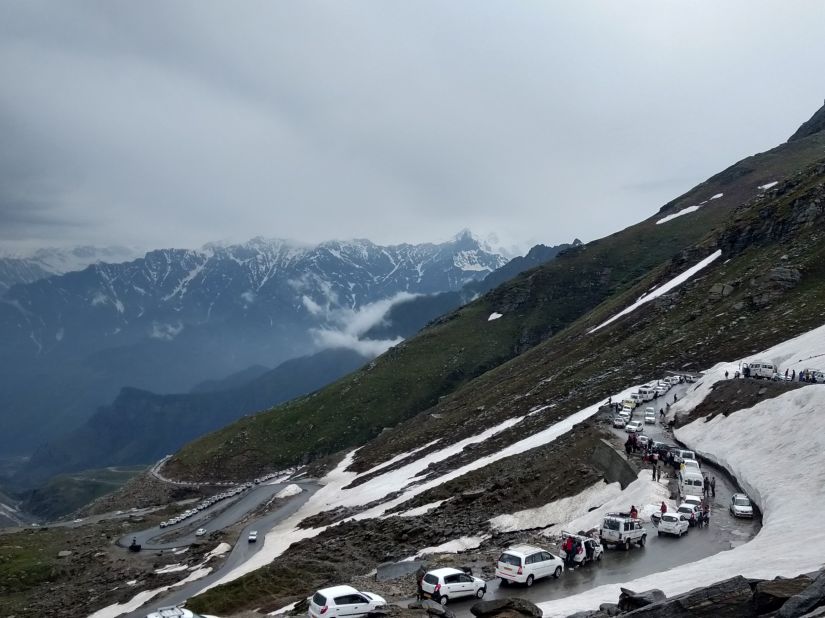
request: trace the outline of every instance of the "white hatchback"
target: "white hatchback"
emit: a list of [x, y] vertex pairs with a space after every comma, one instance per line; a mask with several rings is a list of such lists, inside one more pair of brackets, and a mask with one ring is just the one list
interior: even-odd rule
[[689, 522], [678, 514], [670, 513], [663, 513], [658, 526], [657, 535], [668, 534], [680, 537], [688, 532], [689, 528]]
[[502, 586], [512, 582], [525, 584], [529, 587], [538, 579], [551, 576], [556, 578], [560, 577], [564, 569], [564, 564], [561, 558], [541, 548], [527, 545], [515, 545], [504, 551], [498, 559], [496, 567], [496, 577], [500, 578]]
[[468, 597], [482, 598], [486, 592], [486, 582], [481, 579], [474, 577], [454, 568], [441, 568], [427, 572], [422, 581], [422, 591], [425, 597], [430, 598], [442, 605], [446, 605], [451, 600]]
[[341, 585], [320, 590], [315, 593], [310, 600], [308, 614], [312, 618], [351, 617], [365, 615], [386, 604], [386, 600], [375, 594], [359, 591], [349, 585]]
[[624, 428], [627, 433], [641, 433], [644, 429], [643, 425], [641, 421], [629, 421]]

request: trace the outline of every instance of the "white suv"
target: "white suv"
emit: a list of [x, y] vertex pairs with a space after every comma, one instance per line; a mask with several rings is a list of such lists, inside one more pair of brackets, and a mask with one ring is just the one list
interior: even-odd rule
[[600, 540], [603, 546], [613, 545], [617, 547], [622, 547], [628, 551], [633, 543], [641, 547], [645, 545], [647, 533], [640, 520], [632, 518], [628, 513], [608, 513], [604, 519], [602, 525], [600, 532]]
[[732, 495], [729, 508], [730, 512], [734, 517], [753, 518], [753, 509], [752, 504], [748, 497], [745, 494], [740, 493]]
[[325, 618], [362, 616], [369, 613], [386, 604], [385, 599], [372, 593], [360, 592], [351, 586], [341, 585], [320, 590], [315, 593], [310, 600], [308, 614], [312, 618]]
[[598, 539], [571, 533], [563, 530], [561, 533], [562, 543], [559, 551], [561, 559], [566, 561], [567, 557], [564, 548], [564, 544], [568, 538], [572, 537], [575, 543], [574, 548], [575, 554], [573, 558], [574, 567], [580, 566], [589, 562], [601, 560], [604, 549]]
[[543, 549], [527, 545], [515, 545], [504, 551], [499, 558], [496, 567], [496, 577], [501, 578], [501, 585], [506, 585], [510, 582], [523, 583], [529, 587], [538, 579], [550, 576], [557, 578], [562, 574], [564, 567], [562, 559]]
[[486, 592], [486, 581], [467, 574], [460, 570], [453, 568], [442, 568], [427, 572], [422, 581], [422, 591], [425, 597], [431, 598], [442, 605], [446, 605], [449, 600], [465, 597], [471, 597], [482, 598]]

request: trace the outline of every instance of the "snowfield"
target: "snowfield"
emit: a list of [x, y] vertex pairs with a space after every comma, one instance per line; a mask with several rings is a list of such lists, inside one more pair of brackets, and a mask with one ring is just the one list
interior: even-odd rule
[[695, 205], [693, 206], [687, 207], [675, 213], [666, 216], [656, 221], [656, 224], [659, 225], [667, 222], [687, 214], [697, 211], [702, 205]]
[[275, 498], [281, 499], [290, 497], [295, 496], [303, 492], [303, 489], [299, 485], [295, 484], [290, 484], [278, 492], [275, 496]]
[[596, 327], [588, 331], [588, 334], [597, 331], [613, 322], [623, 316], [631, 313], [644, 304], [666, 293], [682, 284], [721, 256], [721, 250], [718, 250], [687, 270], [651, 292], [641, 297], [634, 303], [607, 320]]
[[[707, 423], [702, 418], [676, 431], [676, 437], [698, 453], [731, 472], [763, 513], [763, 526], [759, 534], [749, 543], [690, 564], [627, 582], [602, 586], [581, 594], [540, 604], [545, 616], [561, 617], [580, 611], [596, 609], [602, 602], [617, 602], [621, 586], [640, 591], [657, 587], [672, 596], [740, 574], [746, 577], [770, 579], [778, 575], [789, 577], [819, 569], [825, 553], [825, 529], [811, 524], [811, 513], [819, 512], [825, 501], [825, 468], [822, 463], [825, 446], [825, 385], [809, 385], [725, 417], [720, 415]], [[813, 358], [821, 359], [825, 336], [824, 326], [747, 358], [773, 360], [781, 367], [802, 368]], [[740, 365], [736, 363], [720, 363], [707, 372], [702, 382], [671, 410], [690, 410], [703, 400], [714, 383]], [[789, 535], [805, 540], [792, 552], [779, 551]]]

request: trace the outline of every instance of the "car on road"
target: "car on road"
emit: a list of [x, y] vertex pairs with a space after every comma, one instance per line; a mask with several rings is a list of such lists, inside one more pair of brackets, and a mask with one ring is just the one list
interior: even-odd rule
[[528, 545], [514, 545], [505, 550], [497, 561], [495, 574], [501, 581], [502, 586], [512, 582], [526, 584], [529, 588], [536, 580], [546, 577], [552, 576], [556, 578], [560, 577], [564, 569], [564, 563], [561, 557], [555, 555], [541, 548]]
[[694, 452], [690, 450], [682, 449], [673, 449], [674, 457], [677, 463], [681, 463], [688, 459], [697, 460]]
[[250, 531], [248, 537], [248, 541], [249, 543], [253, 543], [257, 542], [258, 532], [254, 530]]
[[162, 607], [148, 614], [146, 618], [213, 618], [209, 616], [195, 613], [187, 609], [174, 606]]
[[308, 614], [311, 618], [329, 618], [363, 616], [387, 604], [385, 599], [373, 593], [362, 592], [349, 585], [340, 585], [319, 590], [310, 598]]
[[612, 426], [615, 428], [624, 428], [628, 420], [621, 416], [615, 416], [612, 420]]
[[561, 532], [562, 543], [559, 551], [560, 558], [566, 561], [567, 557], [564, 547], [564, 543], [567, 539], [572, 537], [575, 543], [576, 552], [573, 558], [574, 566], [580, 566], [595, 561], [601, 560], [604, 550], [600, 542], [595, 538], [572, 533], [565, 531]]
[[665, 383], [659, 382], [654, 388], [657, 397], [660, 397], [666, 394], [670, 388], [670, 385]]
[[622, 418], [627, 422], [631, 421], [632, 415], [632, 409], [625, 407], [624, 407], [619, 411], [618, 416]]
[[747, 495], [740, 493], [732, 495], [729, 508], [730, 512], [734, 517], [753, 518], [753, 506]]
[[159, 525], [160, 528], [164, 528], [168, 526], [169, 525], [168, 521], [161, 521]]
[[639, 446], [643, 449], [647, 449], [647, 445], [652, 441], [650, 437], [642, 434], [637, 435], [637, 442]]
[[649, 407], [645, 409], [644, 420], [645, 424], [656, 424], [656, 413], [654, 408]]
[[632, 518], [629, 513], [617, 512], [611, 512], [604, 517], [600, 531], [600, 541], [603, 546], [607, 547], [611, 545], [629, 550], [633, 544], [643, 547], [646, 542], [647, 532], [642, 523], [638, 518]]
[[659, 536], [666, 534], [680, 537], [688, 532], [690, 525], [688, 521], [683, 518], [680, 514], [668, 513], [663, 513], [658, 526], [657, 535]]
[[198, 528], [195, 533], [195, 536], [199, 536], [197, 537], [203, 536], [207, 533], [206, 529], [202, 528]]
[[682, 503], [677, 509], [676, 514], [686, 519], [690, 527], [694, 527], [697, 523], [699, 514], [701, 511], [701, 507], [697, 505], [686, 503]]
[[637, 420], [638, 421], [632, 421], [628, 422], [625, 426], [625, 432], [630, 433], [641, 433], [644, 428], [642, 422]]
[[687, 471], [695, 471], [696, 473], [701, 474], [701, 468], [698, 461], [693, 459], [683, 459], [682, 463]]
[[425, 574], [421, 584], [423, 596], [445, 605], [451, 600], [469, 597], [482, 598], [486, 592], [486, 582], [482, 579], [471, 576], [460, 570], [453, 568], [442, 568], [429, 571]]

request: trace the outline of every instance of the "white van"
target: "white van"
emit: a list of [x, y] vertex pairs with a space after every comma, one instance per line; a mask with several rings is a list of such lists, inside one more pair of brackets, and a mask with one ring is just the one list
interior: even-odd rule
[[648, 402], [653, 400], [656, 397], [654, 388], [649, 386], [644, 386], [639, 389], [638, 393], [642, 396], [644, 402]]
[[679, 472], [679, 488], [680, 496], [698, 495], [701, 496], [704, 492], [704, 479], [702, 474], [689, 469]]
[[748, 367], [750, 371], [750, 377], [768, 379], [772, 379], [775, 373], [778, 372], [778, 368], [772, 363], [768, 361], [763, 361], [758, 360], [748, 363], [743, 363], [743, 368]]

